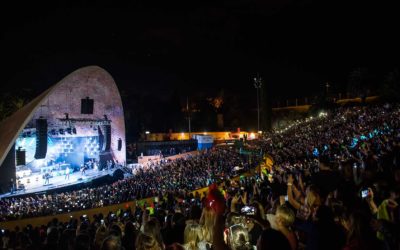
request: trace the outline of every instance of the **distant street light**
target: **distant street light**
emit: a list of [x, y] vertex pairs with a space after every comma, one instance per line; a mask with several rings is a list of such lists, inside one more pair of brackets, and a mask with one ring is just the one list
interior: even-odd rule
[[257, 131], [260, 131], [260, 116], [259, 99], [259, 89], [261, 88], [262, 84], [262, 79], [257, 73], [257, 77], [254, 78], [254, 85], [256, 89], [257, 93]]
[[328, 97], [329, 91], [329, 86], [330, 88], [329, 82], [326, 82], [326, 86], [325, 84], [326, 90], [326, 94]]
[[186, 110], [188, 117], [188, 124], [189, 140], [191, 136], [191, 111], [189, 103], [189, 100], [187, 96]]

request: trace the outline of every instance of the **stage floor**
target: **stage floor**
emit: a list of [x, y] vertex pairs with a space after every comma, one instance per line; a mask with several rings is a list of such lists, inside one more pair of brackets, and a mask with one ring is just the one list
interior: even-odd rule
[[86, 171], [84, 175], [79, 171], [70, 174], [69, 179], [65, 179], [65, 175], [55, 176], [49, 179], [49, 184], [45, 184], [45, 179], [42, 178], [42, 174], [38, 173], [39, 174], [32, 174], [31, 176], [22, 178], [20, 180], [25, 186], [25, 190], [19, 190], [13, 193], [7, 193], [0, 195], [0, 198], [17, 196], [26, 194], [42, 192], [45, 191], [74, 185], [87, 182], [104, 176], [113, 173], [115, 169], [108, 170], [104, 170], [100, 171], [91, 169]]

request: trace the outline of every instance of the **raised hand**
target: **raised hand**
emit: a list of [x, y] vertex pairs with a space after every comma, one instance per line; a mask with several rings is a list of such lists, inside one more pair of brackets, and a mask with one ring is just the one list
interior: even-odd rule
[[287, 182], [287, 184], [293, 184], [294, 179], [292, 174], [291, 173], [288, 177]]

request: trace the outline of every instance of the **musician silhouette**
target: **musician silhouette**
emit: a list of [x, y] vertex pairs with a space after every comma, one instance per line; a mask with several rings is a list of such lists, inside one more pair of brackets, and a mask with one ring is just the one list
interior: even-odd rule
[[44, 185], [50, 184], [49, 183], [50, 179], [52, 175], [51, 173], [52, 171], [50, 173], [46, 172], [48, 173], [45, 173], [44, 178], [45, 176], [45, 181]]
[[87, 166], [86, 165], [82, 165], [81, 169], [81, 173], [82, 177], [84, 175], [86, 175], [86, 170]]

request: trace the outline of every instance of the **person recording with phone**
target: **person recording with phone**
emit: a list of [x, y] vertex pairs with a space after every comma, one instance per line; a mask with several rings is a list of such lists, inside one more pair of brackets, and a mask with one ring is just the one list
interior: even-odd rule
[[389, 197], [383, 200], [381, 204], [377, 206], [374, 200], [374, 193], [372, 189], [372, 188], [361, 189], [360, 194], [361, 198], [366, 200], [370, 208], [372, 214], [379, 216], [377, 217], [381, 216], [380, 213], [384, 210], [386, 210], [389, 217], [386, 219], [393, 221], [395, 220], [394, 215], [392, 212], [393, 210], [398, 208], [398, 203], [395, 201], [399, 199], [399, 195], [396, 191], [392, 190], [390, 193]]
[[293, 190], [295, 189], [294, 184], [294, 180], [292, 175], [289, 175], [287, 182], [287, 191], [288, 201], [297, 211], [296, 217], [303, 220], [308, 220], [321, 204], [321, 199], [320, 195], [319, 190], [316, 186], [312, 185], [308, 187], [306, 192], [306, 196], [300, 199], [296, 199], [294, 195]]
[[257, 245], [257, 241], [263, 230], [269, 228], [270, 226], [268, 222], [264, 219], [263, 212], [264, 209], [261, 204], [255, 201], [249, 205], [243, 206], [241, 210], [241, 216], [245, 217], [244, 218], [243, 220], [246, 228], [247, 229], [250, 236], [250, 242], [253, 246]]

